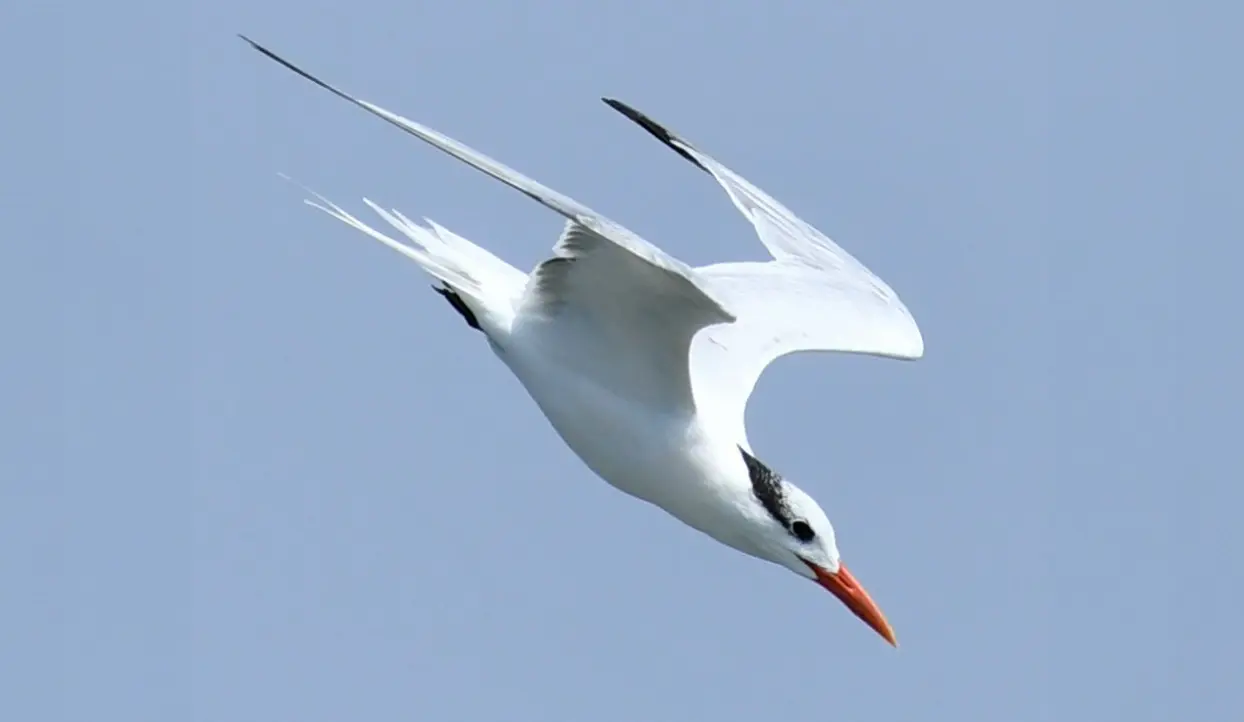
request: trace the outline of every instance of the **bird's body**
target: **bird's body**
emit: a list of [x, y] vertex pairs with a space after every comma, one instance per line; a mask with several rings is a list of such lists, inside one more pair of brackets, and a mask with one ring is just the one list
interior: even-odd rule
[[718, 181], [773, 255], [774, 261], [690, 267], [602, 215], [444, 135], [332, 87], [252, 42], [256, 49], [309, 80], [516, 189], [567, 219], [551, 257], [526, 274], [479, 246], [434, 223], [421, 224], [366, 202], [410, 243], [388, 237], [322, 197], [310, 203], [414, 260], [441, 284], [438, 290], [471, 327], [482, 332], [493, 350], [519, 380], [565, 442], [592, 471], [619, 490], [650, 503], [725, 544], [819, 582], [892, 643], [894, 636], [882, 613], [841, 563], [833, 528], [816, 501], [754, 457], [743, 426], [745, 405], [758, 376], [773, 359], [788, 353], [812, 350], [852, 352], [913, 359], [923, 354], [923, 342], [914, 320], [891, 289], [843, 250], [750, 183], [639, 112], [617, 101], [606, 101]]
[[[618, 490], [659, 507], [697, 530], [712, 534], [714, 530], [730, 530], [740, 510], [750, 508], [738, 502], [752, 493], [744, 462], [737, 445], [722, 433], [716, 433], [710, 418], [693, 407], [627, 393], [638, 385], [630, 379], [605, 377], [598, 371], [617, 364], [604, 350], [580, 342], [586, 336], [577, 319], [549, 319], [520, 311], [508, 327], [485, 329], [494, 352], [514, 374], [566, 444], [589, 469]], [[717, 539], [747, 553], [754, 553], [746, 538], [717, 533]]]
[[[737, 449], [726, 446], [704, 426], [699, 416], [654, 411], [570, 372], [552, 378], [544, 366], [531, 376], [516, 370], [516, 375], [566, 444], [594, 473], [622, 492], [654, 504], [692, 527], [710, 534], [713, 529], [730, 529], [729, 517], [740, 509], [734, 497], [750, 494], [750, 487], [728, 482], [747, 478]], [[718, 536], [718, 540], [740, 549], [740, 541]], [[722, 469], [734, 462], [738, 469]]]

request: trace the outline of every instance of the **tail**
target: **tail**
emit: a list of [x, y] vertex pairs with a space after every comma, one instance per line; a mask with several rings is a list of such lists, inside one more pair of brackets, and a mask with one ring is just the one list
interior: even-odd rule
[[527, 284], [527, 275], [486, 250], [428, 219], [426, 227], [415, 223], [398, 211], [387, 211], [368, 199], [363, 201], [394, 228], [401, 232], [412, 244], [403, 243], [373, 228], [314, 191], [304, 188], [316, 200], [305, 200], [307, 204], [368, 235], [418, 263], [427, 273], [442, 283], [437, 289], [472, 328], [480, 330], [494, 340], [500, 340], [509, 332], [520, 300]]

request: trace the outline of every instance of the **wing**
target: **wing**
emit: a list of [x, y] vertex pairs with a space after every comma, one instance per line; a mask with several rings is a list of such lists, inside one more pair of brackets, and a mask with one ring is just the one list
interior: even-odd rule
[[737, 323], [707, 329], [696, 338], [692, 352], [692, 375], [697, 399], [719, 404], [717, 411], [726, 418], [737, 419], [739, 440], [744, 440], [743, 417], [748, 397], [767, 365], [784, 354], [802, 351], [837, 351], [869, 354], [913, 360], [923, 355], [923, 338], [913, 317], [892, 289], [846, 251], [756, 186], [642, 113], [617, 100], [604, 101], [642, 127], [673, 150], [715, 178], [737, 208], [751, 223], [775, 261], [766, 263], [726, 263], [696, 269], [719, 299], [737, 315]]
[[902, 304], [865, 291], [814, 268], [784, 262], [719, 264], [697, 269], [716, 294], [738, 317], [734, 324], [709, 327], [694, 339], [691, 354], [691, 373], [695, 396], [701, 407], [734, 426], [735, 439], [747, 446], [744, 419], [747, 402], [757, 381], [768, 365], [785, 354], [809, 351], [830, 351], [864, 353], [902, 359], [920, 358], [924, 346], [917, 325]]
[[690, 368], [691, 347], [696, 334], [707, 326], [731, 322], [736, 318], [713, 297], [703, 291], [691, 268], [681, 272], [655, 263], [570, 220], [555, 247], [554, 257], [538, 265], [530, 280], [519, 323], [519, 334], [539, 345], [541, 358], [592, 380], [593, 385], [650, 408], [676, 408], [690, 414], [695, 407]]
[[540, 264], [531, 276], [520, 307], [537, 337], [552, 345], [543, 349], [553, 358], [627, 398], [664, 407], [680, 405], [690, 408], [693, 402], [689, 370], [690, 345], [697, 331], [707, 326], [735, 320], [733, 314], [727, 311], [687, 266], [615, 222], [568, 197], [439, 132], [353, 96], [321, 80], [242, 35], [253, 48], [302, 77], [513, 188], [568, 219], [565, 230], [554, 247], [554, 257]]

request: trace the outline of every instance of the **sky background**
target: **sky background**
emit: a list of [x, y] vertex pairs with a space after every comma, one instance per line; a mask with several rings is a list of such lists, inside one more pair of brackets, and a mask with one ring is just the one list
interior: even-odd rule
[[[884, 720], [1213, 722], [1244, 717], [1241, 423], [1242, 106], [1239, 89], [1241, 5], [1136, 1], [1058, 3], [654, 0], [502, 1], [9, 2], [0, 13], [5, 112], [0, 115], [0, 329], [0, 717], [15, 722], [430, 720]], [[916, 364], [842, 355], [784, 358], [763, 376], [749, 409], [750, 439], [764, 460], [816, 496], [835, 522], [845, 559], [889, 615], [903, 646], [894, 651], [824, 592], [784, 570], [737, 554], [600, 482], [566, 449], [510, 374], [403, 258], [305, 206], [283, 171], [357, 210], [363, 196], [439, 222], [527, 269], [547, 254], [562, 224], [555, 215], [266, 61], [233, 35], [242, 31], [347, 89], [457, 137], [610, 215], [690, 263], [764, 258], [763, 249], [714, 183], [597, 100], [613, 94], [672, 126], [835, 238], [896, 288], [922, 325], [928, 355]]]

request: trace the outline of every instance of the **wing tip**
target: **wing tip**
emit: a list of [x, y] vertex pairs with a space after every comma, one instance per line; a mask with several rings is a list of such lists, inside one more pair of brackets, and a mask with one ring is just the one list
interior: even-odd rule
[[243, 33], [237, 33], [237, 37], [247, 43], [251, 48], [268, 57], [275, 60], [280, 63], [285, 64], [275, 53]]
[[610, 107], [634, 122], [684, 158], [705, 172], [711, 172], [696, 158], [686, 150], [692, 146], [684, 140], [664, 126], [637, 109], [619, 100], [609, 97], [602, 97], [601, 100]]
[[359, 103], [356, 99], [339, 89], [313, 75], [280, 56], [273, 51], [258, 43], [242, 33], [238, 33], [239, 37], [250, 45], [253, 49], [296, 74], [330, 92], [352, 102]]

